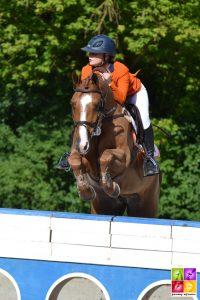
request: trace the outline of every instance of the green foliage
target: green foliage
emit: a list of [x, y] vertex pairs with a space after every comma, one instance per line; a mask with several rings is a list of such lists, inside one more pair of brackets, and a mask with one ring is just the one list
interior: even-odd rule
[[120, 51], [127, 53], [125, 60], [132, 70], [142, 67], [141, 77], [143, 81], [148, 89], [154, 109], [154, 116], [158, 117], [174, 117], [178, 123], [183, 119], [188, 122], [194, 122], [200, 126], [198, 111], [200, 110], [200, 104], [198, 100], [199, 90], [199, 74], [200, 48], [199, 37], [200, 39], [199, 16], [199, 1], [195, 0], [189, 0], [185, 2], [166, 0], [149, 0], [147, 1], [119, 1], [121, 15], [120, 24], [125, 29], [119, 35], [121, 47]]
[[115, 39], [118, 49], [117, 58], [125, 62], [133, 72], [142, 67], [139, 75], [149, 92], [151, 113], [158, 120], [158, 124], [171, 133], [171, 138], [165, 137], [159, 130], [155, 129], [156, 141], [161, 151], [160, 163], [163, 176], [159, 217], [170, 218], [199, 219], [199, 157], [199, 132], [200, 125], [199, 78], [200, 37], [199, 20], [199, 1], [159, 0], [138, 1], [112, 0], [97, 1], [89, 0], [37, 0], [1, 0], [0, 23], [0, 114], [1, 121], [0, 130], [1, 137], [0, 142], [0, 205], [6, 207], [61, 210], [89, 212], [89, 204], [80, 202], [72, 173], [63, 173], [55, 170], [55, 164], [64, 151], [70, 147], [71, 118], [69, 100], [73, 94], [71, 76], [73, 70], [79, 71], [87, 61], [85, 54], [79, 50], [95, 33], [105, 33]]
[[[199, 24], [199, 2], [195, 0], [189, 0], [185, 3], [175, 0], [168, 0], [128, 1], [122, 0], [88, 1], [84, 0], [78, 1], [49, 0], [45, 1], [19, 1], [15, 0], [9, 1], [2, 0], [1, 4], [0, 27], [1, 48], [0, 55], [0, 95], [2, 103], [0, 110], [0, 116], [14, 128], [24, 124], [28, 120], [40, 114], [42, 118], [46, 119], [45, 111], [50, 109], [53, 114], [60, 115], [63, 119], [63, 107], [66, 101], [71, 95], [71, 74], [72, 70], [81, 68], [86, 61], [85, 55], [80, 50], [92, 35], [99, 32], [108, 34], [115, 39], [119, 50], [118, 57], [126, 62], [132, 71], [142, 67], [141, 78], [148, 88], [152, 104], [157, 108], [153, 111], [155, 116], [172, 117], [179, 121], [183, 118], [190, 122], [199, 123], [198, 111], [200, 107], [198, 99], [199, 91], [199, 59], [200, 55], [199, 42], [200, 33]], [[42, 104], [45, 109], [40, 111]], [[69, 112], [67, 106], [65, 111]]]
[[157, 124], [162, 128], [166, 128], [170, 133], [170, 137], [163, 136], [161, 139], [161, 134], [157, 129], [155, 133], [156, 137], [156, 141], [159, 146], [161, 152], [160, 165], [162, 173], [162, 177], [161, 194], [159, 210], [159, 217], [164, 218], [196, 220], [200, 220], [200, 204], [199, 200], [200, 196], [200, 184], [199, 180], [200, 176], [200, 159], [199, 155], [200, 147], [200, 136], [195, 126], [190, 125], [179, 127], [170, 120], [162, 120]]
[[67, 129], [67, 124], [60, 130], [51, 129], [46, 127], [42, 124], [32, 121], [22, 128], [18, 128], [17, 136], [5, 125], [0, 125], [0, 133], [2, 138], [0, 146], [1, 151], [0, 174], [0, 205], [4, 207], [11, 207], [28, 209], [51, 210], [65, 210], [74, 212], [81, 211], [89, 212], [89, 204], [83, 202], [79, 199], [76, 187], [74, 184], [74, 180], [70, 173], [63, 173], [55, 169], [58, 159], [65, 150], [65, 145], [64, 141], [67, 141], [67, 147], [69, 150], [70, 144], [68, 138], [70, 129]]
[[4, 207], [11, 207], [33, 209], [68, 210], [68, 201], [67, 192], [73, 183], [72, 179], [69, 175], [65, 176], [59, 173], [55, 168], [58, 158], [65, 150], [65, 142], [67, 142], [69, 134], [69, 130], [67, 126], [61, 130], [50, 129], [39, 123], [32, 121], [22, 128], [18, 128], [16, 136], [6, 125], [0, 125], [1, 142], [0, 146], [1, 150], [0, 169], [0, 205]]
[[81, 5], [76, 1], [31, 1], [11, 1], [11, 3], [3, 0], [1, 4], [4, 8], [1, 14], [0, 21], [0, 35], [1, 41], [0, 64], [0, 95], [2, 104], [0, 108], [0, 113], [1, 119], [10, 124], [13, 129], [24, 124], [35, 116], [40, 117], [47, 123], [49, 116], [49, 110], [54, 115], [64, 118], [63, 111], [63, 107], [65, 107], [65, 112], [69, 112], [66, 100], [70, 98], [72, 93], [71, 84], [71, 72], [75, 67], [81, 55], [77, 55], [77, 61], [73, 54], [79, 52], [81, 36], [90, 22], [84, 15], [88, 8], [88, 4], [83, 0]]

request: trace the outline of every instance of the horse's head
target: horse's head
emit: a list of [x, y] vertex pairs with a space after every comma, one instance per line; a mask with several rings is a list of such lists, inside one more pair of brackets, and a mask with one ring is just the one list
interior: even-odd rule
[[71, 100], [72, 111], [72, 115], [75, 126], [76, 149], [78, 150], [80, 154], [85, 155], [89, 151], [90, 143], [91, 138], [95, 135], [100, 135], [101, 131], [101, 123], [104, 116], [107, 112], [110, 105], [113, 106], [114, 100], [111, 105], [107, 100], [108, 97], [113, 99], [111, 91], [106, 81], [104, 81], [100, 75], [94, 73], [90, 76], [81, 82], [80, 78], [75, 74], [72, 76], [74, 87], [75, 92]]

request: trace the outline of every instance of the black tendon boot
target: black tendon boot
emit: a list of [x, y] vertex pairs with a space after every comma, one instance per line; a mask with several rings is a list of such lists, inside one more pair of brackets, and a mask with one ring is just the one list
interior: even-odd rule
[[154, 137], [152, 125], [151, 125], [146, 129], [144, 131], [144, 146], [146, 154], [146, 156], [144, 159], [143, 169], [144, 171], [144, 176], [149, 176], [159, 174], [159, 167], [157, 163], [154, 159]]

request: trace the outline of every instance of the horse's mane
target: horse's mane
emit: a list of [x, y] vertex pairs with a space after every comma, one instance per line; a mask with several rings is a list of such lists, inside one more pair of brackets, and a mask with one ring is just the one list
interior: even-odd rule
[[85, 89], [89, 89], [90, 85], [93, 84], [95, 85], [97, 89], [99, 89], [102, 93], [107, 95], [110, 99], [114, 100], [114, 99], [112, 91], [109, 86], [110, 80], [103, 79], [102, 75], [99, 73], [96, 72], [102, 70], [106, 71], [105, 70], [105, 69], [98, 67], [100, 68], [95, 68], [91, 74], [88, 77], [81, 81], [81, 87]]

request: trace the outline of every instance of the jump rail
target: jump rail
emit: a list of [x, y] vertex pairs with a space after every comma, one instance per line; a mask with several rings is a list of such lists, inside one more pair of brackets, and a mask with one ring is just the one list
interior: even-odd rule
[[[142, 300], [151, 299], [152, 292], [155, 287], [164, 286], [169, 288], [171, 283], [171, 271], [172, 267], [181, 268], [192, 267], [197, 269], [197, 283], [200, 282], [200, 222], [122, 217], [39, 211], [8, 209], [0, 209], [0, 297], [2, 292], [1, 278], [7, 278], [12, 284], [16, 294], [15, 298], [4, 298], [4, 300], [60, 300], [69, 298], [62, 298], [61, 291], [63, 285], [73, 278], [84, 278], [97, 285], [104, 298], [93, 298], [92, 300], [98, 299], [113, 300]], [[200, 284], [197, 284], [197, 296], [189, 296], [188, 300], [197, 299], [200, 294]]]

